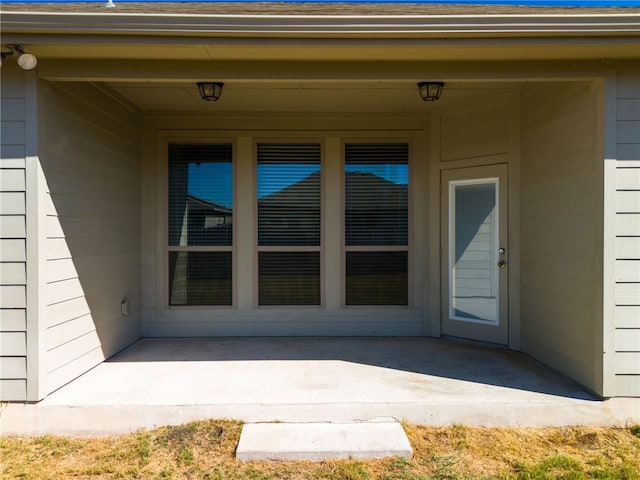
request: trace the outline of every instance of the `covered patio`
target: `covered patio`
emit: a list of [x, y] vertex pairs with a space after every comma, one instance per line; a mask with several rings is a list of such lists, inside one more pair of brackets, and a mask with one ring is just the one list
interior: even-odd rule
[[28, 434], [107, 435], [208, 418], [228, 418], [251, 422], [350, 422], [389, 418], [415, 423], [442, 426], [456, 424], [494, 426], [614, 425], [640, 421], [640, 399], [622, 398], [600, 400], [574, 382], [551, 371], [522, 354], [477, 344], [422, 338], [237, 338], [143, 339], [53, 393], [38, 404], [8, 404], [3, 407], [0, 417], [0, 430], [5, 434]]
[[[194, 11], [154, 2], [106, 13], [103, 7], [2, 6], [3, 40], [38, 57], [37, 69], [23, 70], [13, 59], [2, 66], [2, 162], [0, 321], [0, 400], [10, 402], [1, 412], [2, 432], [106, 434], [212, 417], [259, 421], [349, 421], [388, 417], [429, 424], [509, 425], [616, 424], [640, 416], [640, 396], [639, 252], [638, 74], [637, 12], [510, 11], [495, 12], [372, 11], [353, 6], [331, 13], [312, 5], [294, 13], [282, 4], [277, 12]], [[426, 82], [445, 87], [438, 101], [424, 101], [417, 86]], [[197, 88], [201, 83], [225, 86], [219, 101], [205, 101]]]

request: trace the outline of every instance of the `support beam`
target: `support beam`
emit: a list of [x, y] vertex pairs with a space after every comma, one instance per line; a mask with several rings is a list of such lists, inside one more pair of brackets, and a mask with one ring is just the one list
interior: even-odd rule
[[475, 62], [451, 62], [331, 61], [321, 62], [275, 61], [197, 61], [133, 60], [52, 60], [39, 64], [39, 77], [51, 81], [155, 82], [160, 83], [173, 82], [180, 83], [214, 78], [220, 81], [245, 80], [268, 81], [364, 81], [415, 81], [428, 75], [429, 79], [465, 81], [516, 81], [520, 80], [547, 81], [586, 79], [600, 77], [609, 69], [607, 64], [600, 61], [587, 61]]

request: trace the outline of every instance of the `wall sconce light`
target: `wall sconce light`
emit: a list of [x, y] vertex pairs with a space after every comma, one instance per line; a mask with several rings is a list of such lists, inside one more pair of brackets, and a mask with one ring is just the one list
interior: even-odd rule
[[17, 62], [20, 67], [25, 70], [30, 70], [34, 69], [37, 65], [37, 59], [35, 55], [28, 53], [26, 53], [22, 47], [18, 45], [5, 45], [8, 51], [4, 51], [0, 52], [1, 65], [6, 59], [10, 57], [15, 53], [18, 55]]
[[217, 101], [221, 96], [224, 83], [220, 82], [198, 82], [197, 84], [201, 98], [207, 101]]
[[435, 101], [439, 99], [441, 95], [444, 84], [444, 82], [421, 82], [417, 84], [419, 91], [419, 93], [423, 101]]

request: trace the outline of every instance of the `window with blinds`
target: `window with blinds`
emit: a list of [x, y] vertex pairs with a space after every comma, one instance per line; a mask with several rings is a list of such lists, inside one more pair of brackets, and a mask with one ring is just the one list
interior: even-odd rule
[[168, 186], [168, 236], [169, 304], [173, 306], [182, 305], [232, 305], [232, 300], [233, 180], [232, 143], [197, 144], [189, 143], [169, 143]]
[[319, 143], [257, 143], [258, 260], [258, 302], [262, 306], [307, 305], [321, 305], [320, 273], [321, 217], [321, 147]]
[[345, 187], [345, 300], [346, 305], [408, 305], [408, 169], [409, 147], [407, 143], [347, 143], [345, 147], [344, 183]]

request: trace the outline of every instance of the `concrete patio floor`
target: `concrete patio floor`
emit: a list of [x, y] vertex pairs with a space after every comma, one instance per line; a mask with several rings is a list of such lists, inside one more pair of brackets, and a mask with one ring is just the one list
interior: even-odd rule
[[640, 422], [640, 399], [620, 398], [603, 401], [591, 395], [577, 384], [549, 370], [521, 354], [490, 347], [425, 338], [218, 338], [214, 339], [143, 339], [52, 394], [37, 404], [4, 404], [0, 411], [0, 431], [4, 434], [24, 434], [107, 435], [207, 418], [227, 418], [253, 422], [333, 422], [364, 421], [389, 417], [419, 424], [446, 426], [453, 424], [494, 426], [622, 425]]

